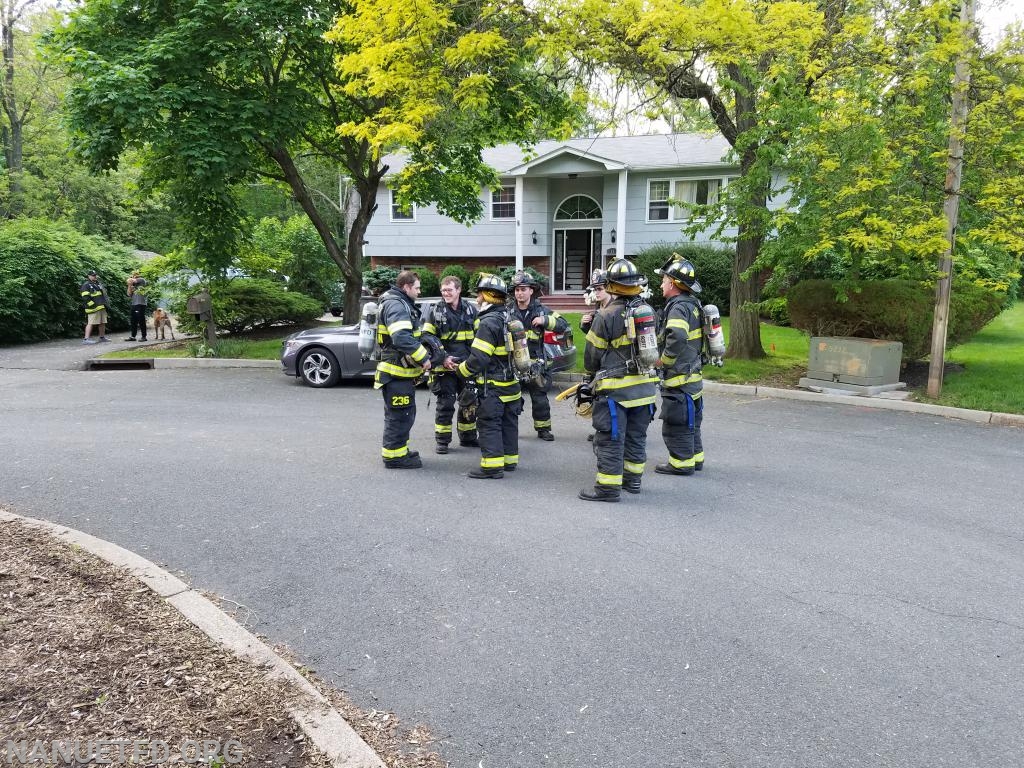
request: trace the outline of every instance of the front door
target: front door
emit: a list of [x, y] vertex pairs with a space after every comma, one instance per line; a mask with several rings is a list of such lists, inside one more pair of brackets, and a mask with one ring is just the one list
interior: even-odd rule
[[601, 264], [601, 229], [555, 229], [554, 234], [554, 249], [552, 269], [552, 292], [572, 292], [581, 291], [589, 284], [590, 276], [595, 264]]

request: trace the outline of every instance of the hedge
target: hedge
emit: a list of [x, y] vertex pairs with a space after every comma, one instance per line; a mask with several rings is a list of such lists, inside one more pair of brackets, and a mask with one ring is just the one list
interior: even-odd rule
[[[845, 336], [897, 341], [903, 342], [903, 360], [921, 360], [930, 354], [934, 306], [934, 285], [908, 280], [857, 281], [804, 280], [791, 287], [787, 297], [791, 325], [814, 336]], [[966, 341], [999, 313], [1006, 295], [985, 289], [966, 281], [958, 283], [955, 279], [951, 294], [947, 342], [950, 347]]]
[[89, 268], [96, 269], [108, 292], [108, 331], [127, 328], [129, 312], [126, 280], [138, 263], [128, 249], [93, 236], [83, 235], [67, 225], [47, 220], [22, 218], [0, 224], [0, 343], [19, 343], [82, 335], [85, 321], [79, 289]]
[[676, 244], [660, 244], [640, 251], [632, 260], [649, 281], [652, 293], [650, 301], [655, 308], [665, 304], [660, 289], [662, 278], [654, 272], [676, 253], [693, 263], [697, 279], [702, 288], [700, 299], [703, 304], [715, 304], [723, 316], [729, 315], [731, 288], [731, 281], [735, 254], [733, 250], [705, 245], [699, 245], [691, 243], [680, 243]]
[[[214, 284], [211, 288], [214, 321], [218, 329], [236, 333], [275, 326], [290, 325], [309, 322], [319, 317], [323, 310], [320, 301], [301, 293], [289, 291], [282, 283], [263, 279], [237, 278], [224, 283]], [[172, 303], [171, 311], [178, 317], [180, 326], [187, 333], [203, 334], [205, 326], [186, 312], [187, 297], [183, 296]]]

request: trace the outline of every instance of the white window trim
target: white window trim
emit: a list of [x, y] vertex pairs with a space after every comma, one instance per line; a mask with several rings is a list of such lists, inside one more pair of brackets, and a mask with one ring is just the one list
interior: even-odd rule
[[[583, 193], [573, 193], [563, 198], [555, 207], [552, 221], [557, 223], [590, 222], [603, 222], [604, 208], [596, 198], [589, 194]], [[565, 203], [576, 197], [585, 198], [593, 202], [597, 209], [602, 215], [596, 218], [576, 219], [561, 219], [557, 218], [558, 212]]]
[[489, 207], [490, 219], [493, 221], [511, 221], [516, 219], [517, 201], [515, 197], [516, 188], [514, 184], [501, 184], [502, 190], [511, 190], [513, 198], [511, 202], [500, 202], [496, 204], [508, 205], [512, 205], [513, 213], [508, 216], [494, 216], [494, 207], [496, 203], [494, 197], [494, 190], [489, 190]]
[[417, 207], [414, 202], [411, 206], [411, 218], [396, 218], [394, 215], [396, 205], [395, 196], [395, 190], [389, 188], [389, 203], [388, 207], [389, 213], [389, 220], [393, 223], [415, 223], [417, 218]]
[[651, 187], [653, 183], [668, 182], [669, 186], [669, 201], [678, 200], [675, 196], [676, 191], [675, 187], [677, 183], [685, 183], [705, 181], [719, 181], [718, 195], [720, 196], [731, 178], [736, 178], [736, 174], [716, 176], [682, 177], [662, 177], [647, 179], [645, 214], [645, 224], [664, 224], [676, 222], [689, 222], [693, 220], [703, 221], [703, 218], [696, 218], [691, 216], [681, 217], [676, 217], [677, 206], [668, 201], [668, 219], [650, 219], [651, 193]]

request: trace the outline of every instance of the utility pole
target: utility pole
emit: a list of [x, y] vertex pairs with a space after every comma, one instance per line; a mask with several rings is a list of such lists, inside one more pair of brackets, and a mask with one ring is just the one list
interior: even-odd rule
[[961, 0], [960, 14], [961, 26], [959, 33], [964, 36], [964, 46], [955, 66], [952, 88], [952, 101], [945, 186], [944, 215], [946, 226], [946, 237], [948, 244], [939, 262], [940, 276], [937, 283], [927, 393], [929, 397], [936, 398], [941, 394], [943, 379], [945, 351], [948, 328], [952, 266], [952, 257], [958, 220], [960, 189], [962, 171], [964, 138], [966, 130], [968, 107], [968, 89], [970, 80], [969, 61], [975, 35], [975, 0]]

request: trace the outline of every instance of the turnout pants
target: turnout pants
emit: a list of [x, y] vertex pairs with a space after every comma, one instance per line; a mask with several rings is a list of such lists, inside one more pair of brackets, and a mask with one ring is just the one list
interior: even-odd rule
[[141, 332], [141, 338], [145, 340], [147, 336], [146, 309], [146, 305], [132, 305], [130, 308], [130, 337], [137, 337], [137, 332]]
[[384, 425], [382, 457], [385, 461], [405, 457], [409, 452], [409, 436], [416, 417], [415, 386], [412, 380], [392, 378], [381, 386], [384, 400]]
[[518, 417], [522, 410], [522, 400], [518, 397], [510, 402], [503, 402], [495, 392], [488, 387], [480, 399], [477, 410], [477, 418], [478, 438], [481, 450], [481, 469], [499, 470], [505, 466], [518, 464]]
[[458, 410], [456, 426], [460, 443], [476, 438], [477, 429], [476, 416], [473, 409], [460, 406], [456, 408], [458, 397], [466, 386], [465, 382], [452, 372], [434, 375], [431, 390], [436, 397], [435, 420], [435, 438], [438, 444], [450, 444], [452, 436], [452, 420]]
[[532, 380], [522, 382], [521, 386], [525, 397], [528, 393], [531, 403], [531, 409], [534, 430], [551, 430], [551, 408], [548, 393], [552, 380], [550, 372], [544, 371], [544, 387], [537, 386]]
[[701, 436], [701, 429], [703, 406], [702, 391], [691, 393], [676, 389], [664, 391], [661, 412], [663, 422], [662, 435], [669, 454], [669, 464], [676, 468], [694, 468], [698, 462], [704, 462], [704, 455]]
[[593, 449], [597, 459], [596, 486], [619, 489], [622, 485], [624, 473], [642, 476], [646, 460], [646, 434], [653, 417], [654, 405], [623, 407], [604, 395], [595, 399], [592, 415], [592, 424], [596, 432], [593, 441]]

